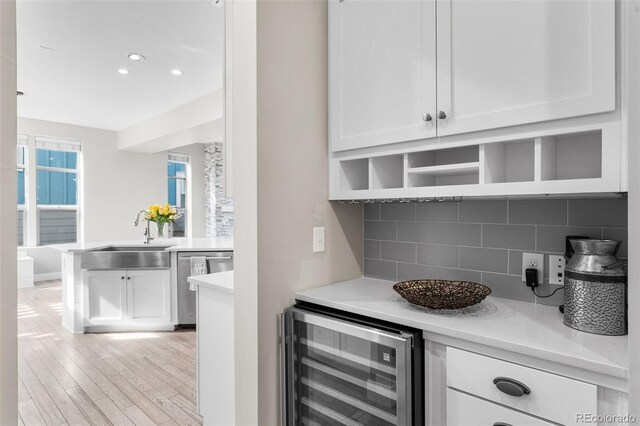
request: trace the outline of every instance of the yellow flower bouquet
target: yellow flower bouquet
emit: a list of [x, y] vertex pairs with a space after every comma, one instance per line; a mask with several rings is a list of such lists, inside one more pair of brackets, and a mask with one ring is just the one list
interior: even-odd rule
[[145, 213], [145, 219], [152, 222], [156, 223], [159, 238], [164, 238], [164, 230], [165, 224], [170, 223], [174, 223], [176, 219], [180, 218], [182, 216], [177, 212], [176, 208], [172, 207], [168, 204], [161, 205], [157, 204], [152, 204], [154, 205], [149, 205]]

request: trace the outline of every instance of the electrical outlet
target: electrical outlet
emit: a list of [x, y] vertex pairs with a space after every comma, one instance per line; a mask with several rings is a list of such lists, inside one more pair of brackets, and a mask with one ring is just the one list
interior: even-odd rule
[[549, 283], [555, 285], [564, 285], [564, 275], [565, 271], [566, 261], [563, 255], [549, 255]]
[[313, 227], [313, 252], [316, 253], [325, 252], [325, 227]]
[[526, 281], [526, 269], [537, 269], [538, 284], [542, 284], [544, 279], [544, 255], [535, 253], [523, 253], [522, 272], [522, 281]]

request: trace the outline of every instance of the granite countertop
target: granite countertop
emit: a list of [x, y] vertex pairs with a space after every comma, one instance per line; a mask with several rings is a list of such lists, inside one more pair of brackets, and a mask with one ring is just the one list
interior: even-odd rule
[[408, 326], [432, 333], [444, 335], [585, 369], [624, 379], [628, 379], [628, 336], [601, 336], [578, 331], [564, 325], [562, 315], [556, 307], [493, 297], [489, 297], [480, 304], [463, 310], [464, 314], [455, 314], [450, 311], [432, 311], [409, 304], [391, 289], [394, 282], [368, 278], [361, 278], [307, 290], [296, 293], [296, 299]]
[[[151, 240], [151, 246], [166, 247], [166, 251], [233, 251], [233, 239], [229, 238], [173, 238], [175, 239], [157, 240]], [[106, 241], [86, 243], [73, 243], [48, 246], [62, 252], [73, 253], [79, 253], [87, 251], [99, 249], [111, 246], [126, 246], [137, 247], [144, 246], [143, 240], [110, 241]]]
[[208, 287], [225, 292], [230, 293], [234, 292], [234, 271], [224, 271], [226, 272], [221, 272], [198, 276], [188, 278], [188, 282], [193, 285], [198, 286]]

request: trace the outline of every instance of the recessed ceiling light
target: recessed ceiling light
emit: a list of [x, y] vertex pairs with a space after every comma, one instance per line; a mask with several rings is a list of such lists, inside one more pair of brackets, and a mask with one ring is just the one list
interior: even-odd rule
[[17, 91], [17, 96], [23, 96], [24, 94], [25, 93], [21, 91]]
[[118, 73], [124, 75], [129, 74], [129, 71], [127, 69], [121, 68], [122, 69], [118, 69]]
[[182, 71], [178, 69], [174, 69], [170, 72], [174, 75], [178, 76], [182, 75]]
[[128, 58], [133, 61], [142, 61], [146, 58], [142, 55], [137, 53], [130, 53], [129, 55], [128, 53]]

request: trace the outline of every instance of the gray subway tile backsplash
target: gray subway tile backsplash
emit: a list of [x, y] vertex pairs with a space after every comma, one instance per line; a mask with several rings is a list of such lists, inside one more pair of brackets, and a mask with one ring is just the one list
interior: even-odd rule
[[594, 226], [617, 227], [627, 227], [627, 199], [619, 199], [583, 199], [569, 200], [568, 211], [569, 225], [578, 226]]
[[364, 259], [364, 275], [367, 277], [376, 278], [395, 281], [397, 276], [397, 262], [368, 259]]
[[542, 252], [563, 253], [566, 251], [566, 236], [585, 236], [591, 238], [601, 238], [602, 232], [602, 228], [596, 227], [579, 227], [557, 226], [537, 226], [537, 249]]
[[508, 251], [500, 249], [479, 248], [465, 247], [459, 247], [459, 264], [460, 268], [482, 271], [486, 271], [502, 273], [506, 273], [508, 269]]
[[507, 223], [507, 218], [508, 212], [506, 200], [473, 200], [459, 203], [458, 208], [458, 217], [460, 222], [479, 223]]
[[509, 224], [553, 225], [567, 225], [567, 199], [546, 199], [544, 200], [509, 200]]
[[364, 221], [364, 239], [386, 240], [390, 240], [395, 241], [397, 238], [397, 222], [393, 221]]
[[424, 279], [426, 277], [433, 277], [435, 273], [435, 269], [433, 266], [416, 264], [408, 263], [398, 263], [398, 273], [397, 280], [400, 281], [420, 279]]
[[434, 277], [432, 278], [447, 280], [457, 280], [462, 281], [481, 282], [481, 271], [476, 271], [461, 269], [454, 268], [434, 267]]
[[416, 221], [416, 204], [412, 203], [385, 203], [380, 206], [380, 215], [382, 220], [395, 220]]
[[528, 286], [523, 285], [519, 276], [482, 272], [482, 283], [492, 289], [491, 296], [505, 298], [527, 302], [535, 302], [535, 296]]
[[433, 202], [429, 203], [420, 203], [416, 205], [417, 220], [420, 221], [445, 222], [458, 222], [457, 213], [458, 203], [454, 202], [438, 202], [436, 203]]
[[381, 241], [377, 240], [364, 240], [364, 259], [380, 259], [381, 251]]
[[434, 235], [435, 231], [433, 222], [407, 222], [399, 221], [397, 227], [398, 237], [398, 241], [426, 243], [433, 243], [435, 238]]
[[467, 246], [481, 246], [481, 224], [442, 223], [435, 223], [435, 242], [441, 244], [445, 244]]
[[[550, 199], [528, 200], [467, 200], [459, 202], [365, 204], [364, 209], [364, 276], [392, 280], [434, 278], [482, 282], [491, 287], [494, 296], [555, 305], [562, 303], [562, 290], [550, 299], [538, 299], [521, 281], [522, 253], [526, 251], [548, 254], [562, 254], [565, 250], [565, 235], [585, 235], [592, 238], [609, 238], [623, 241], [618, 256], [627, 257], [627, 199]], [[538, 288], [541, 294], [548, 294], [557, 287], [546, 284]]]
[[364, 220], [380, 220], [380, 210], [381, 204], [375, 203], [364, 204]]
[[390, 260], [404, 262], [416, 263], [416, 244], [412, 243], [388, 241], [381, 241], [381, 259], [386, 260]]
[[510, 225], [482, 224], [482, 247], [528, 250], [535, 250], [535, 245], [536, 237], [535, 226], [527, 225]]

